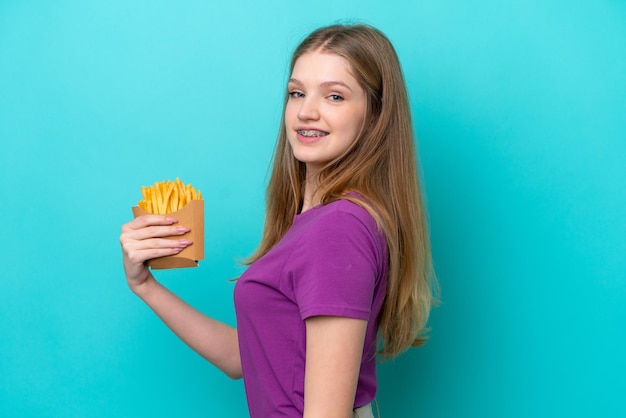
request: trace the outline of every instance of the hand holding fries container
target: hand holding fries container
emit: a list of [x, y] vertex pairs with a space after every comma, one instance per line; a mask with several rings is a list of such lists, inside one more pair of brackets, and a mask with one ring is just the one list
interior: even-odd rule
[[[188, 239], [194, 242], [178, 254], [152, 259], [147, 261], [148, 266], [153, 269], [168, 269], [194, 267], [198, 267], [198, 261], [204, 259], [204, 200], [191, 200], [187, 204], [177, 211], [168, 214], [166, 215], [178, 220], [178, 225], [189, 227], [190, 231], [182, 235], [164, 237], [171, 240]], [[132, 208], [134, 218], [144, 215], [151, 214], [138, 206], [136, 206]]]

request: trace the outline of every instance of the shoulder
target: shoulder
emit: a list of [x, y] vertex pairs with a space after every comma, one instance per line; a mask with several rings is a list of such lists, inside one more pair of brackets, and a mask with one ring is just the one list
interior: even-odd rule
[[369, 211], [359, 204], [352, 200], [344, 199], [341, 199], [316, 207], [310, 210], [310, 227], [315, 230], [314, 234], [326, 235], [335, 234], [341, 235], [360, 236], [376, 243], [376, 246], [385, 246], [385, 240], [384, 235]]
[[369, 225], [376, 225], [376, 222], [370, 213], [362, 206], [352, 200], [340, 199], [326, 205], [329, 214], [341, 217], [342, 216], [349, 216], [357, 219]]

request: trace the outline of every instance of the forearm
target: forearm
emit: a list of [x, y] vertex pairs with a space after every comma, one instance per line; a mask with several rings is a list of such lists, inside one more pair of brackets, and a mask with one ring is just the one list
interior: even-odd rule
[[175, 334], [195, 351], [230, 377], [234, 379], [240, 379], [242, 375], [237, 332], [235, 328], [207, 316], [192, 307], [152, 278], [136, 288], [131, 288], [159, 317]]

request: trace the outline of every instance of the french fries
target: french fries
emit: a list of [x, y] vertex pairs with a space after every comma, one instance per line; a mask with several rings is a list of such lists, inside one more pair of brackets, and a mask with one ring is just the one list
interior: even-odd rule
[[189, 184], [185, 185], [178, 177], [175, 181], [166, 181], [156, 182], [152, 185], [147, 187], [142, 185], [141, 190], [144, 199], [138, 202], [138, 206], [149, 213], [162, 215], [171, 213], [179, 210], [192, 200], [202, 200], [202, 194]]

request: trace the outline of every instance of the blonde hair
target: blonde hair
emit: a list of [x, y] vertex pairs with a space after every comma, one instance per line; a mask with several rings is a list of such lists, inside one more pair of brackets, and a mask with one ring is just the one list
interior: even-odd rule
[[[388, 278], [385, 301], [380, 316], [381, 355], [385, 358], [394, 357], [412, 345], [417, 346], [425, 343], [425, 328], [433, 301], [434, 280], [425, 208], [421, 199], [411, 118], [406, 88], [400, 65], [394, 48], [384, 34], [369, 25], [334, 25], [318, 29], [309, 35], [296, 49], [291, 60], [291, 71], [299, 57], [308, 52], [317, 51], [339, 55], [349, 62], [354, 76], [367, 95], [367, 109], [363, 128], [353, 145], [346, 153], [328, 164], [319, 174], [317, 198], [323, 205], [341, 199], [350, 200], [364, 207], [374, 218], [386, 237], [388, 252]], [[266, 217], [262, 239], [255, 253], [248, 260], [248, 264], [256, 261], [270, 250], [286, 233], [302, 205], [305, 179], [305, 165], [294, 157], [286, 135], [283, 112], [266, 199]], [[361, 198], [346, 194], [355, 191]]]

